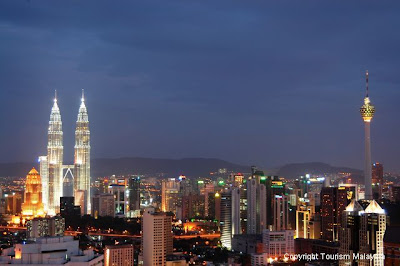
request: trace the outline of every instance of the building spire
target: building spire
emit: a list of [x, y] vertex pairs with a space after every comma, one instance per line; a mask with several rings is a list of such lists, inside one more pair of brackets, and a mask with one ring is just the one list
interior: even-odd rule
[[82, 96], [81, 101], [84, 102], [84, 89], [82, 89]]
[[369, 95], [369, 83], [368, 76], [369, 78], [368, 70], [366, 70], [366, 96], [368, 99]]
[[57, 102], [57, 90], [55, 88], [55, 91], [54, 102]]

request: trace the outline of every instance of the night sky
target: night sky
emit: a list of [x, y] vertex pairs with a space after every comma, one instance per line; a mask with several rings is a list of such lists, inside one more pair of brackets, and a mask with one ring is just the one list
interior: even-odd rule
[[65, 162], [72, 162], [75, 124], [79, 106], [81, 89], [85, 89], [91, 129], [92, 158], [132, 156], [168, 158], [201, 157], [219, 158], [242, 164], [254, 164], [264, 167], [275, 167], [286, 163], [320, 161], [339, 166], [363, 168], [363, 123], [359, 113], [365, 91], [365, 69], [370, 71], [370, 97], [377, 110], [372, 126], [372, 159], [383, 163], [387, 170], [400, 170], [400, 125], [399, 121], [400, 79], [400, 1], [188, 1], [26, 1], [10, 0], [0, 2], [0, 162], [36, 162], [37, 156], [46, 154], [47, 129], [54, 89], [58, 91], [59, 104], [63, 121]]

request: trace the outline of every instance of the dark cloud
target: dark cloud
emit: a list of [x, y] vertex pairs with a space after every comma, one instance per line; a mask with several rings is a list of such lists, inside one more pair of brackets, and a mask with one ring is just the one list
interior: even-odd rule
[[400, 36], [395, 32], [400, 24], [397, 2], [354, 1], [350, 3], [303, 1], [123, 1], [114, 4], [107, 1], [9, 1], [0, 1], [0, 126], [1, 161], [33, 161], [46, 150], [46, 132], [53, 90], [58, 88], [60, 107], [64, 125], [66, 161], [72, 161], [74, 123], [77, 113], [81, 88], [85, 88], [92, 132], [93, 157], [141, 156], [158, 157], [217, 157], [241, 163], [253, 163], [270, 167], [288, 162], [321, 161], [362, 168], [363, 131], [358, 109], [362, 102], [365, 69], [370, 69], [371, 95], [378, 111], [373, 126], [373, 159], [383, 162], [389, 169], [400, 170], [398, 163], [400, 126], [395, 121], [400, 81], [396, 70], [400, 61]]

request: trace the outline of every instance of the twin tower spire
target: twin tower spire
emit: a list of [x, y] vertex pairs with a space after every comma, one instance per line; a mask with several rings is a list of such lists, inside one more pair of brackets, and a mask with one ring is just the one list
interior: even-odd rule
[[74, 155], [74, 165], [64, 165], [63, 160], [63, 136], [62, 123], [60, 111], [58, 104], [57, 92], [55, 91], [54, 103], [51, 111], [48, 132], [47, 156], [43, 156], [39, 157], [40, 167], [40, 173], [42, 181], [42, 194], [45, 212], [49, 215], [54, 215], [60, 212], [60, 197], [65, 196], [63, 192], [63, 178], [65, 169], [73, 169], [73, 195], [75, 198], [75, 205], [80, 205], [83, 213], [90, 213], [90, 136], [89, 123], [87, 109], [85, 103], [84, 92], [82, 89], [82, 95], [76, 123]]

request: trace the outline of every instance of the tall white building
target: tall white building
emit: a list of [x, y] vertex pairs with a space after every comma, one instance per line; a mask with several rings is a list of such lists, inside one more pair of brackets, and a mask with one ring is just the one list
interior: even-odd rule
[[55, 96], [53, 106], [51, 110], [48, 133], [47, 156], [39, 156], [40, 172], [42, 183], [42, 197], [44, 206], [44, 210], [48, 215], [53, 216], [60, 212], [60, 199], [63, 195], [63, 173], [65, 168], [72, 176], [70, 168], [74, 168], [74, 173], [72, 177], [74, 178], [74, 195], [77, 199], [76, 191], [85, 191], [85, 201], [83, 205], [79, 204], [86, 215], [90, 213], [90, 136], [88, 116], [83, 92], [76, 125], [75, 138], [75, 160], [73, 166], [63, 164], [63, 139], [62, 122], [57, 100], [57, 96]]
[[79, 190], [86, 191], [86, 196], [85, 205], [80, 207], [85, 211], [86, 214], [90, 214], [91, 210], [90, 201], [91, 198], [90, 191], [90, 135], [88, 115], [84, 97], [83, 90], [82, 92], [81, 104], [80, 106], [76, 123], [75, 138], [75, 148], [74, 171], [74, 193]]
[[143, 265], [162, 266], [166, 266], [166, 256], [173, 253], [173, 247], [172, 222], [172, 217], [163, 212], [155, 212], [150, 209], [146, 209], [143, 214], [142, 221], [142, 257], [143, 261], [139, 263]]
[[232, 212], [231, 216], [232, 222], [232, 237], [237, 234], [241, 234], [241, 225], [240, 220], [241, 222], [240, 215], [240, 201], [241, 193], [240, 188], [233, 188], [231, 193], [232, 193], [231, 199], [232, 201]]
[[[48, 169], [44, 173], [44, 180], [42, 177], [43, 189], [42, 187], [44, 198], [48, 200], [44, 205], [47, 209], [47, 213], [50, 215], [54, 215], [59, 212], [60, 204], [60, 198], [63, 191], [62, 187], [63, 169], [63, 139], [62, 122], [60, 112], [57, 101], [57, 97], [55, 95], [53, 106], [51, 110], [48, 132], [47, 161]], [[43, 162], [43, 167], [45, 167], [46, 162], [42, 156]]]
[[227, 189], [226, 189], [221, 193], [220, 208], [220, 222], [221, 242], [222, 246], [230, 250], [232, 247], [232, 192]]
[[266, 188], [264, 184], [260, 184], [259, 180], [255, 178], [247, 180], [247, 234], [261, 234], [264, 229], [266, 229], [267, 223], [267, 210], [266, 201], [267, 203], [266, 196], [267, 198]]

